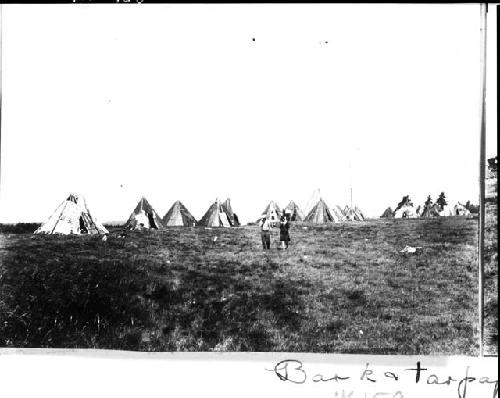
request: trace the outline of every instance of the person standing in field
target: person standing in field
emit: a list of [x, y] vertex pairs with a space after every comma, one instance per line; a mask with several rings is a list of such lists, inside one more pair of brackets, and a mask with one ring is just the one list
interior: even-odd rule
[[286, 214], [284, 209], [281, 217], [280, 220], [280, 240], [281, 248], [284, 249], [288, 249], [290, 238], [289, 231], [289, 227], [290, 225]]
[[98, 234], [98, 240], [97, 242], [99, 258], [107, 255], [107, 237], [105, 234], [101, 236], [101, 234]]
[[265, 216], [264, 215], [261, 219], [259, 224], [261, 229], [261, 237], [262, 241], [263, 249], [266, 250], [270, 249], [271, 244], [270, 241], [271, 227], [271, 223], [269, 219]]

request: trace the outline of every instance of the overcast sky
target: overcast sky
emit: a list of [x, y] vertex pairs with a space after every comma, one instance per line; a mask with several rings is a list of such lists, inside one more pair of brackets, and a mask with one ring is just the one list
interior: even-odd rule
[[[71, 190], [84, 195], [93, 214], [103, 221], [125, 220], [143, 194], [162, 216], [177, 198], [199, 219], [215, 199], [231, 197], [233, 208], [243, 222], [254, 221], [271, 199], [285, 206], [291, 198], [303, 207], [317, 187], [329, 206], [349, 204], [351, 184], [354, 203], [370, 216], [379, 216], [388, 205], [394, 207], [405, 193], [417, 204], [444, 191], [451, 201], [478, 201], [480, 65], [479, 5], [111, 5], [2, 5], [2, 122], [0, 200], [0, 222], [44, 221]], [[488, 73], [488, 156], [496, 155], [496, 75]], [[488, 60], [492, 66], [495, 35], [490, 34]], [[488, 15], [494, 20], [494, 6]]]

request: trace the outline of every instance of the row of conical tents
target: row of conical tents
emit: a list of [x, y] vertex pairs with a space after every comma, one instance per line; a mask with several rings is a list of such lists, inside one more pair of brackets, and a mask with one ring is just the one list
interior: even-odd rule
[[193, 226], [197, 223], [195, 219], [184, 205], [180, 201], [176, 201], [167, 212], [163, 218], [161, 218], [149, 203], [146, 198], [142, 197], [127, 221], [126, 226], [127, 229], [160, 229], [166, 226]]
[[[229, 199], [222, 203], [218, 199], [213, 203], [199, 222], [180, 201], [176, 201], [162, 219], [146, 199], [142, 197], [126, 222], [125, 228], [131, 230], [154, 229], [160, 229], [171, 226], [194, 226], [198, 225], [210, 227], [232, 227], [240, 225], [237, 215], [233, 211]], [[38, 234], [104, 234], [108, 233], [107, 229], [91, 215], [84, 198], [71, 193], [56, 209], [46, 222], [41, 225], [34, 233]]]
[[160, 229], [164, 227], [177, 226], [194, 226], [217, 227], [234, 227], [241, 226], [237, 214], [233, 211], [229, 197], [223, 203], [218, 199], [211, 205], [199, 222], [180, 201], [176, 201], [162, 219], [143, 196], [130, 216], [126, 224], [126, 228], [131, 229]]
[[401, 206], [397, 207], [394, 211], [389, 206], [379, 218], [427, 218], [449, 216], [470, 216], [471, 214], [470, 210], [464, 205], [458, 202], [453, 206], [449, 205], [441, 206], [436, 203], [428, 205], [414, 207], [412, 203], [405, 203]]
[[343, 209], [339, 206], [329, 207], [324, 200], [320, 197], [317, 202], [306, 215], [304, 214], [293, 200], [281, 211], [278, 205], [273, 201], [270, 202], [263, 212], [260, 218], [265, 217], [276, 222], [283, 213], [292, 221], [301, 221], [315, 223], [335, 223], [345, 221], [361, 221], [365, 219], [365, 217], [360, 209], [357, 207], [352, 208], [347, 206]]
[[[126, 229], [134, 230], [151, 229], [161, 229], [165, 227], [176, 226], [234, 227], [241, 226], [237, 214], [233, 211], [229, 198], [222, 202], [218, 199], [211, 205], [199, 222], [180, 201], [176, 201], [162, 219], [146, 198], [142, 197], [130, 215], [125, 225]], [[41, 225], [34, 233], [39, 234], [104, 234], [108, 233], [104, 225], [92, 216], [83, 197], [79, 197], [75, 194], [70, 194], [56, 209], [46, 222]], [[306, 216], [293, 200], [282, 210], [273, 200], [268, 204], [259, 218], [265, 217], [273, 221], [278, 221], [284, 213], [290, 221], [302, 221], [314, 223], [332, 223], [344, 221], [358, 221], [366, 219], [358, 207], [352, 208], [347, 206], [343, 209], [338, 206], [329, 208], [321, 197]]]

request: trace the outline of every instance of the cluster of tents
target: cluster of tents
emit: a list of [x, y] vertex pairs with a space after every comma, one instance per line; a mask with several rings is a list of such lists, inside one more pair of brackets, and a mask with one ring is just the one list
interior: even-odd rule
[[[198, 222], [182, 202], [176, 200], [164, 216], [160, 217], [146, 198], [142, 197], [126, 222], [125, 228], [130, 230], [159, 229], [172, 226], [235, 227], [241, 226], [237, 214], [233, 211], [229, 198], [222, 202], [218, 199], [210, 206], [202, 218]], [[49, 219], [36, 230], [35, 234], [105, 234], [109, 231], [91, 215], [84, 198], [71, 193], [56, 209]], [[274, 200], [269, 203], [256, 221], [264, 217], [273, 222], [278, 222], [284, 214], [289, 221], [299, 221], [318, 224], [366, 220], [363, 212], [356, 206], [352, 207], [348, 206], [343, 207], [337, 206], [329, 207], [321, 197], [317, 197], [314, 205], [305, 214], [293, 200], [282, 210]], [[415, 207], [407, 194], [393, 212], [390, 207], [385, 210], [380, 218], [424, 218], [446, 216], [469, 216], [474, 207], [458, 203], [453, 206], [448, 205], [442, 196], [434, 204], [429, 197], [423, 206]]]
[[327, 223], [336, 223], [346, 221], [361, 221], [365, 220], [365, 216], [357, 206], [352, 208], [348, 205], [343, 209], [339, 206], [329, 207], [321, 197], [320, 197], [315, 204], [306, 215], [302, 212], [298, 206], [293, 200], [281, 211], [279, 207], [274, 200], [270, 202], [261, 215], [260, 218], [265, 217], [269, 219], [273, 222], [279, 220], [280, 216], [284, 213], [287, 218], [292, 221], [301, 221], [318, 224]]
[[[180, 201], [176, 201], [162, 219], [146, 199], [142, 197], [126, 222], [125, 228], [131, 230], [156, 229], [172, 226], [194, 226], [219, 227], [234, 227], [240, 225], [237, 215], [232, 210], [229, 198], [222, 204], [218, 199], [211, 205], [201, 220], [197, 222], [195, 218]], [[66, 200], [61, 203], [47, 221], [36, 230], [34, 234], [107, 234], [108, 230], [92, 216], [83, 197], [81, 198], [74, 194], [70, 194]]]
[[[176, 201], [162, 219], [143, 196], [126, 222], [125, 228], [132, 230], [151, 229], [159, 229], [172, 226], [236, 227], [241, 226], [238, 217], [231, 207], [229, 198], [222, 202], [217, 199], [208, 209], [199, 222], [180, 201]], [[347, 221], [364, 221], [365, 217], [362, 211], [356, 206], [346, 206], [342, 208], [337, 205], [330, 208], [321, 197], [318, 189], [313, 194], [306, 208], [310, 209], [303, 213], [293, 200], [282, 210], [273, 200], [268, 204], [257, 221], [265, 217], [272, 222], [277, 222], [283, 214], [291, 221], [300, 221], [319, 224], [326, 223], [335, 223]], [[91, 215], [84, 198], [71, 193], [56, 209], [46, 222], [41, 225], [34, 233], [38, 234], [105, 234], [109, 231]], [[452, 206], [447, 203], [443, 191], [434, 204], [429, 196], [423, 206], [414, 206], [407, 194], [397, 206], [394, 211], [389, 207], [382, 213], [381, 218], [425, 218], [447, 216], [468, 216], [478, 212], [478, 206], [471, 205], [469, 201], [464, 205], [459, 202]], [[494, 201], [497, 196], [497, 157], [488, 160], [488, 197]]]
[[408, 195], [403, 197], [402, 201], [398, 205], [394, 211], [389, 206], [380, 217], [383, 218], [426, 218], [448, 216], [470, 216], [474, 207], [467, 204], [462, 204], [458, 202], [453, 206], [449, 205], [446, 201], [433, 203], [429, 196], [424, 204], [425, 205], [415, 207]]
[[[129, 230], [160, 229], [172, 226], [185, 226], [192, 227], [196, 226], [211, 227], [240, 227], [240, 222], [237, 215], [233, 210], [229, 198], [222, 202], [218, 199], [210, 206], [202, 218], [198, 222], [181, 201], [176, 201], [162, 219], [146, 199], [142, 197], [130, 215], [124, 227]], [[34, 234], [107, 234], [108, 232], [104, 225], [91, 215], [84, 198], [71, 193], [56, 209], [49, 219], [36, 230]], [[334, 223], [344, 221], [361, 221], [366, 218], [358, 207], [351, 208], [347, 205], [343, 210], [339, 205], [331, 208], [320, 197], [317, 202], [306, 215], [301, 210], [293, 200], [282, 210], [273, 200], [268, 204], [259, 218], [266, 217], [272, 222], [277, 222], [283, 214], [291, 221], [301, 221], [313, 223]]]

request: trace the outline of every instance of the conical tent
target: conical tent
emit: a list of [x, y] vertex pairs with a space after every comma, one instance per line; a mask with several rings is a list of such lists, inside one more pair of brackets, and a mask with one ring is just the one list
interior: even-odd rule
[[360, 209], [356, 206], [352, 208], [346, 205], [346, 206], [343, 211], [345, 220], [352, 221], [363, 221], [365, 218], [363, 214]]
[[180, 201], [176, 201], [171, 207], [165, 215], [162, 220], [163, 226], [195, 226], [196, 222], [195, 218], [191, 214], [188, 210]]
[[259, 218], [260, 219], [265, 216], [268, 219], [272, 222], [276, 222], [279, 221], [280, 217], [281, 211], [278, 205], [273, 201], [271, 201], [264, 210]]
[[330, 210], [335, 217], [340, 221], [344, 221], [345, 219], [345, 215], [343, 209], [338, 205], [334, 205], [334, 206], [330, 208]]
[[335, 209], [330, 207], [329, 210], [334, 222], [337, 223], [343, 221], [344, 221], [344, 217], [338, 215]]
[[336, 222], [327, 205], [324, 201], [320, 198], [317, 204], [314, 206], [306, 217], [304, 221], [308, 222], [317, 223], [332, 223]]
[[76, 194], [70, 194], [68, 198], [62, 202], [46, 222], [39, 227], [34, 233], [37, 234], [108, 234], [107, 229], [90, 214], [85, 201], [83, 197], [79, 198]]
[[235, 227], [240, 225], [239, 219], [237, 215], [233, 210], [231, 206], [230, 200], [228, 197], [225, 202], [221, 205], [226, 214], [228, 215], [230, 220], [231, 226]]
[[454, 207], [454, 215], [459, 216], [470, 216], [471, 213], [470, 212], [466, 207], [466, 206], [458, 202]]
[[316, 188], [313, 192], [309, 199], [303, 208], [304, 215], [308, 215], [311, 211], [314, 206], [318, 203], [321, 198], [320, 188]]
[[291, 221], [303, 221], [305, 217], [303, 213], [298, 206], [293, 200], [291, 200], [285, 209], [285, 213], [288, 214], [289, 217]]
[[197, 225], [208, 227], [231, 227], [230, 218], [226, 212], [218, 199], [209, 207], [209, 208]]
[[163, 229], [162, 221], [156, 212], [146, 199], [147, 198], [142, 197], [138, 203], [136, 207], [130, 216], [126, 224], [127, 229], [135, 229], [139, 230], [146, 229]]
[[398, 204], [394, 211], [394, 218], [416, 218], [418, 217], [417, 213], [409, 196], [410, 195], [405, 195], [402, 199]]
[[439, 206], [436, 204], [425, 205], [420, 217], [425, 218], [435, 217], [439, 217]]
[[397, 209], [394, 213], [394, 218], [417, 218], [416, 210], [415, 209], [412, 204], [405, 204]]
[[364, 214], [358, 206], [356, 206], [355, 205], [354, 210], [357, 216], [361, 221], [366, 219], [366, 218]]
[[380, 217], [381, 218], [394, 218], [394, 214], [391, 208], [392, 207], [388, 207], [383, 213]]
[[453, 216], [454, 214], [453, 207], [447, 204], [442, 207], [442, 209], [440, 209], [439, 214], [441, 216]]

